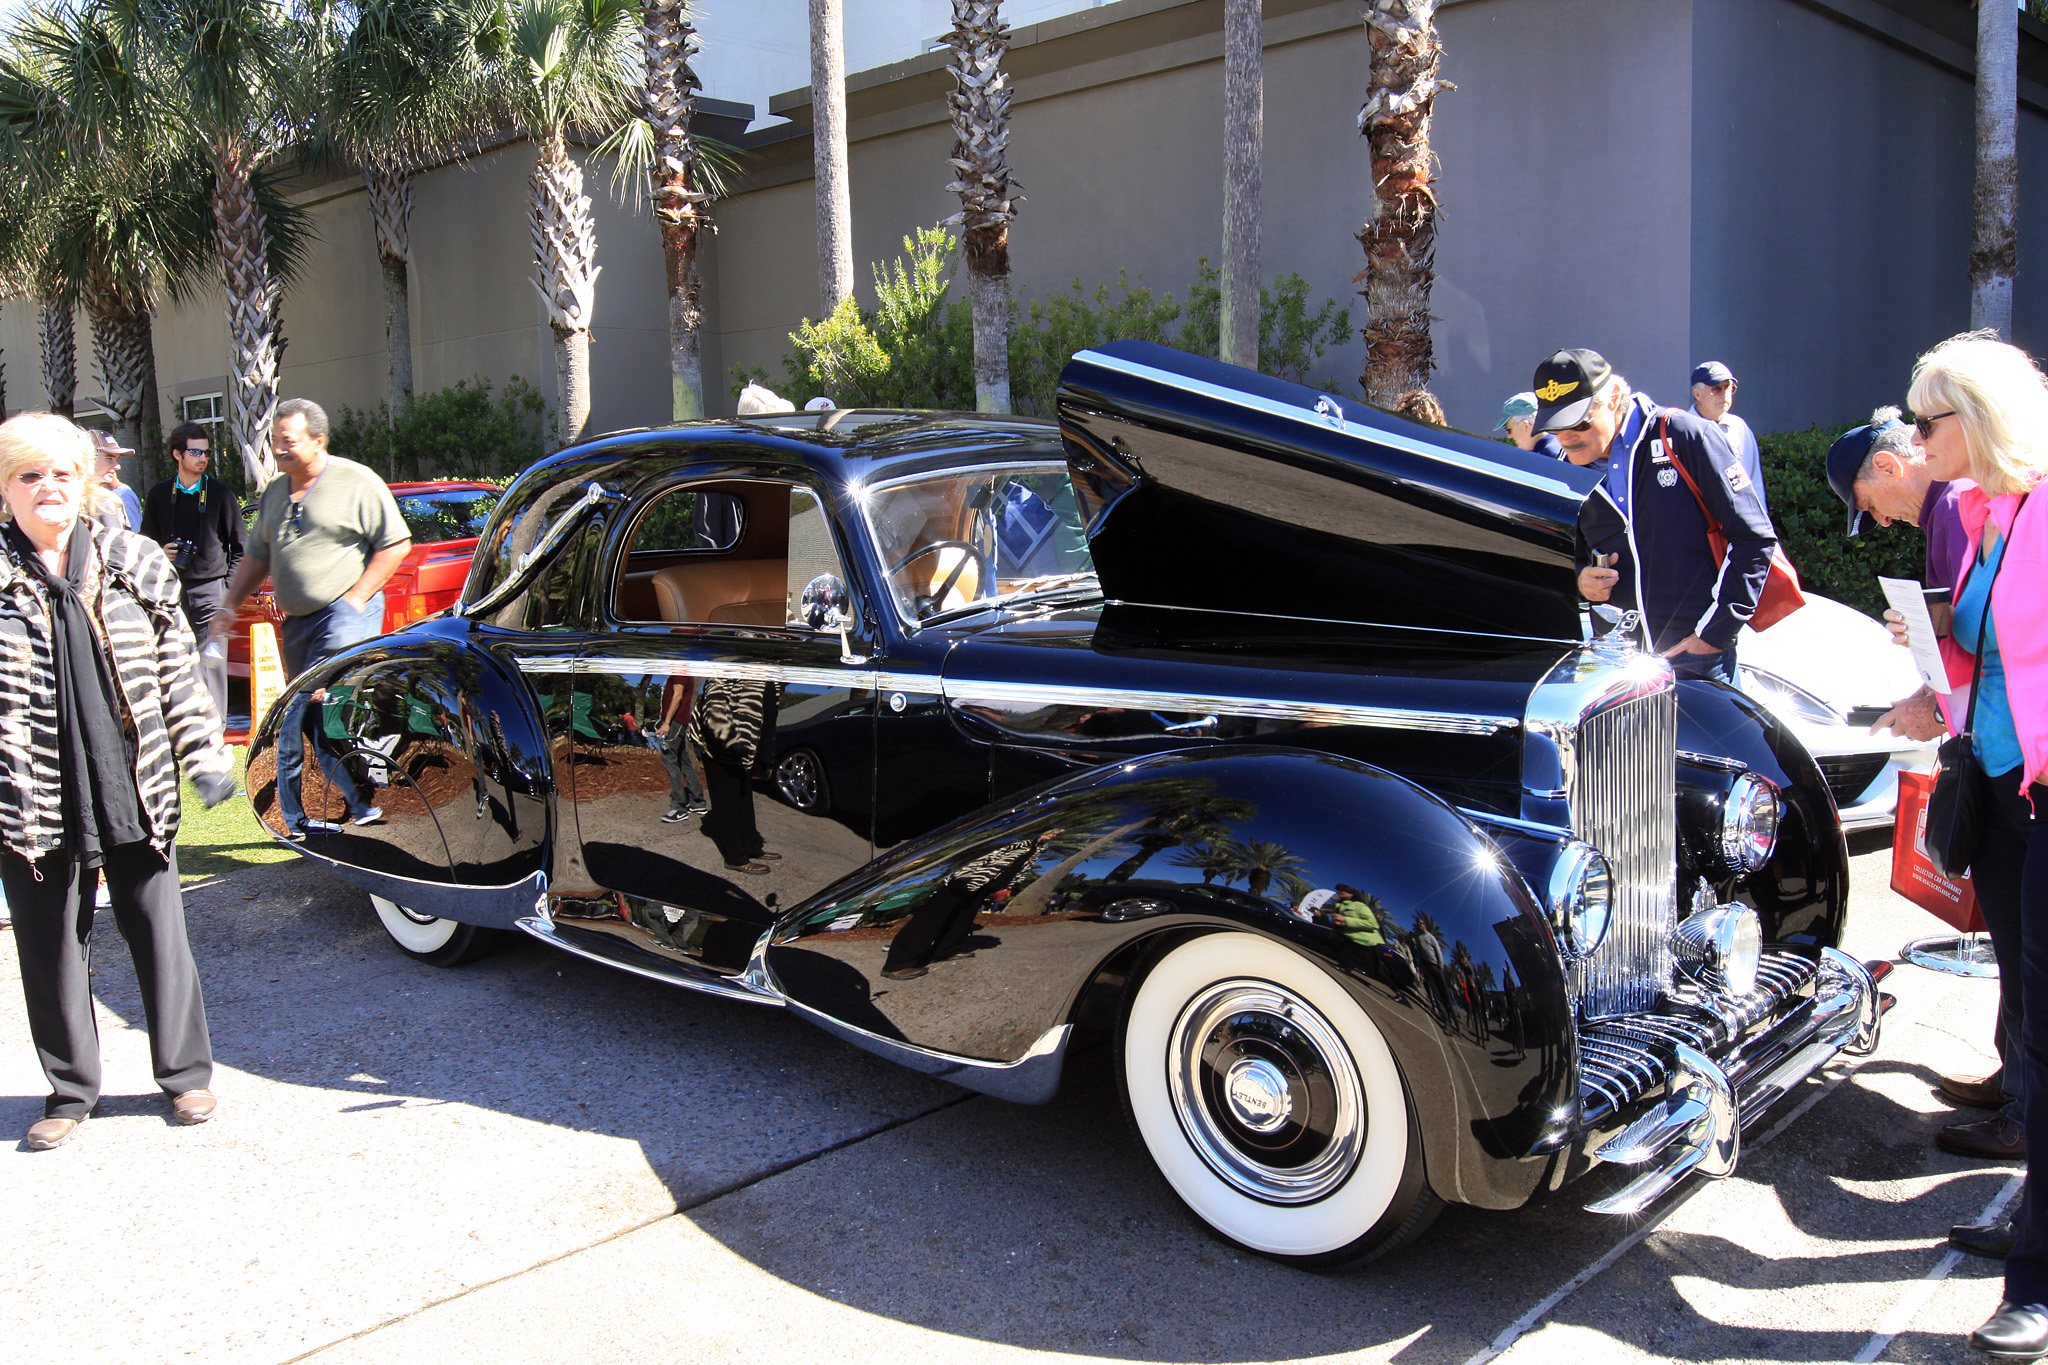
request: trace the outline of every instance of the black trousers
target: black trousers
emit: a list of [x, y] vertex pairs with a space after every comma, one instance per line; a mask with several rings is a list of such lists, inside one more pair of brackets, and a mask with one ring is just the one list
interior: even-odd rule
[[958, 952], [973, 932], [979, 907], [985, 896], [983, 891], [943, 883], [927, 895], [894, 936], [885, 959], [884, 971], [924, 966]]
[[[1994, 1040], [2000, 1063], [1998, 1077], [2006, 1102], [2001, 1113], [2024, 1125], [2026, 1068], [2023, 1062], [2024, 1035], [2023, 878], [2028, 859], [2024, 826], [2010, 823], [2028, 815], [2026, 804], [2016, 796], [2017, 770], [1990, 780], [2001, 817], [1996, 836], [1988, 838], [1972, 865], [1970, 876], [1992, 944], [1999, 971], [1999, 1008]], [[2041, 802], [2040, 816], [2048, 822], [2048, 802]]]
[[[12, 917], [31, 1034], [52, 1092], [45, 1102], [45, 1117], [85, 1119], [97, 1102], [101, 1088], [100, 1049], [90, 981], [90, 951], [95, 880], [74, 854], [47, 853], [34, 865], [10, 852], [0, 852], [0, 872]], [[142, 992], [156, 1082], [169, 1095], [211, 1086], [212, 1056], [200, 984], [187, 937], [174, 849], [162, 855], [140, 841], [107, 851], [104, 868], [115, 922], [129, 946]]]
[[757, 827], [751, 778], [746, 770], [707, 755], [704, 767], [704, 780], [708, 790], [710, 809], [701, 819], [701, 831], [712, 839], [723, 861], [731, 867], [747, 863], [765, 849], [765, 843]]
[[[185, 582], [182, 586], [181, 606], [200, 647], [205, 646], [213, 620], [224, 606], [226, 581], [221, 578], [199, 582]], [[227, 665], [225, 657], [211, 661], [202, 658], [199, 663], [200, 676], [214, 702], [216, 717], [225, 723], [227, 698]]]
[[[2048, 1134], [2048, 784], [2034, 783], [2028, 797], [2017, 794], [2018, 770], [1989, 779], [1996, 817], [1971, 873], [1981, 902], [1998, 890], [2003, 867], [2016, 870], [2023, 1017], [2020, 1055], [2006, 1062], [2023, 1068], [2021, 1087], [2029, 1134]], [[2006, 1263], [2005, 1298], [2019, 1304], [2048, 1304], [2048, 1198], [2041, 1197], [2041, 1185], [2032, 1179], [2030, 1151], [2027, 1185], [2015, 1217], [2016, 1244]], [[2030, 1148], [2039, 1151], [2048, 1165], [2048, 1142], [2030, 1141]], [[1980, 869], [1993, 871], [1988, 885]]]

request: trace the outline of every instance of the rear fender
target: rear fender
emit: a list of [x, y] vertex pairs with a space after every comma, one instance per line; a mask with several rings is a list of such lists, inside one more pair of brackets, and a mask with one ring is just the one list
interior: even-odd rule
[[[1549, 930], [1529, 892], [1494, 842], [1444, 802], [1395, 775], [1347, 759], [1297, 750], [1235, 747], [1149, 756], [1061, 779], [923, 837], [787, 913], [770, 936], [764, 960], [789, 1005], [843, 1037], [883, 1054], [968, 1059], [969, 1067], [948, 1077], [972, 1087], [979, 1070], [1014, 1068], [1079, 1019], [1089, 984], [1114, 960], [1161, 937], [1236, 928], [1283, 942], [1342, 981], [1383, 1031], [1415, 1097], [1433, 1182], [1446, 1197], [1494, 1208], [1522, 1203], [1540, 1175], [1541, 1162], [1506, 1160], [1528, 1154], [1574, 1086], [1570, 1004]], [[1309, 893], [1346, 888], [1341, 918], [1336, 903]]]
[[[541, 727], [520, 686], [492, 657], [457, 640], [435, 638], [431, 627], [366, 643], [322, 663], [292, 682], [264, 719], [250, 749], [248, 788], [258, 819], [276, 839], [286, 835], [275, 783], [280, 728], [295, 699], [304, 699], [305, 752], [300, 801], [309, 816], [341, 825], [338, 831], [311, 830], [292, 848], [327, 864], [343, 879], [412, 909], [471, 924], [508, 929], [533, 912], [543, 886], [550, 835], [549, 773]], [[343, 800], [318, 756], [322, 748], [383, 814], [377, 823], [359, 826], [345, 822]]]

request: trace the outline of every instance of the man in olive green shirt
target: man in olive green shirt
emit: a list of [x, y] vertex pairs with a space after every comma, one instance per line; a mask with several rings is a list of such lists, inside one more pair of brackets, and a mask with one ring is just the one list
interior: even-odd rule
[[[245, 554], [236, 569], [214, 629], [215, 638], [225, 638], [242, 601], [270, 576], [276, 604], [286, 617], [279, 642], [286, 672], [294, 677], [353, 644], [383, 633], [383, 587], [410, 551], [410, 533], [388, 488], [374, 470], [327, 452], [328, 418], [320, 406], [304, 398], [281, 401], [273, 430], [273, 451], [280, 473], [265, 486]], [[295, 698], [282, 717], [277, 749], [277, 787], [280, 810], [291, 838], [301, 839], [308, 830], [330, 831], [337, 826], [305, 817], [300, 794], [305, 701]], [[321, 766], [345, 800], [347, 819], [361, 826], [382, 818], [380, 808], [370, 805], [345, 767], [316, 742]]]

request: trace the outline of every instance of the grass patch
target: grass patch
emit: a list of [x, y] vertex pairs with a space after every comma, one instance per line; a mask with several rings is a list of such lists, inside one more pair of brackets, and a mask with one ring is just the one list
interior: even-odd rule
[[182, 811], [176, 842], [181, 883], [189, 883], [244, 868], [287, 861], [300, 856], [276, 842], [257, 820], [247, 795], [245, 781], [246, 748], [235, 748], [237, 794], [209, 811], [188, 782], [181, 783]]

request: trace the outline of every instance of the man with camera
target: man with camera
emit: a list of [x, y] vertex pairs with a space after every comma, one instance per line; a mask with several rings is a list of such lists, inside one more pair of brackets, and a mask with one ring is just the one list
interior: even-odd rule
[[[244, 554], [244, 526], [238, 502], [231, 490], [207, 473], [212, 452], [209, 433], [200, 425], [188, 422], [177, 427], [168, 437], [167, 448], [178, 472], [148, 491], [139, 531], [159, 543], [181, 578], [183, 610], [197, 640], [207, 642], [212, 621], [223, 608], [227, 578]], [[220, 716], [225, 716], [228, 690], [225, 652], [215, 657], [201, 656], [200, 671]]]

